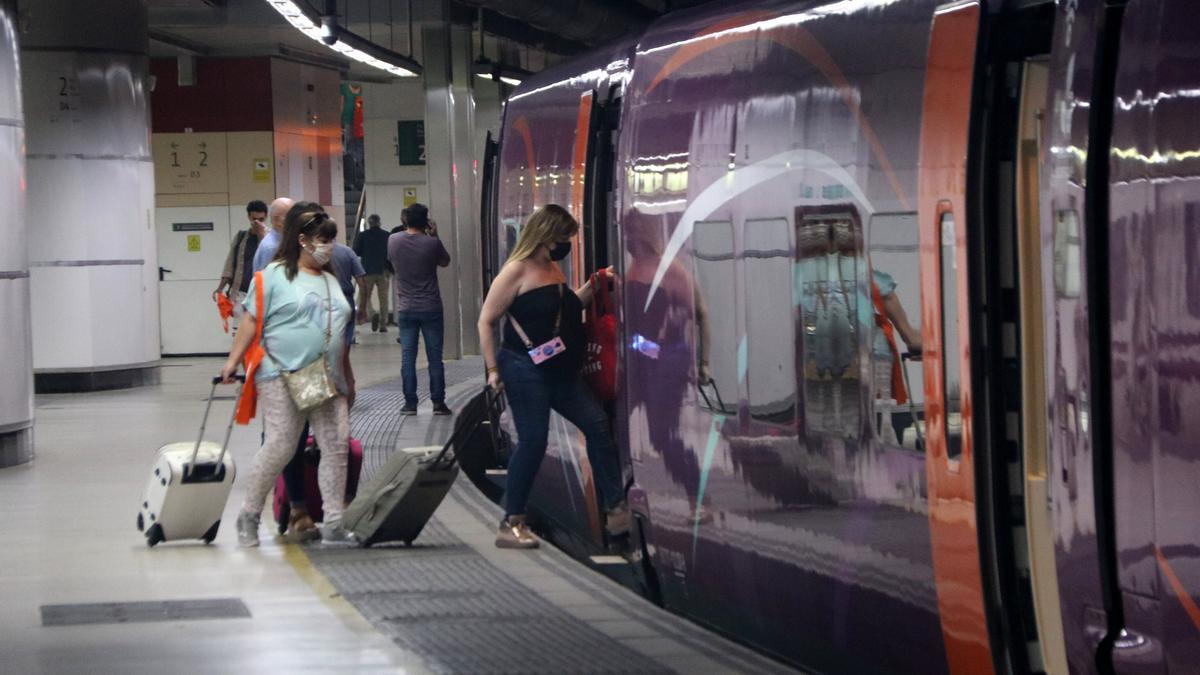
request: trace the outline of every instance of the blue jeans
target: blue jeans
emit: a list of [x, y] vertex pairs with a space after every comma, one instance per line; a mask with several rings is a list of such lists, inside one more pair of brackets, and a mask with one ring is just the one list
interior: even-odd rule
[[445, 375], [443, 361], [444, 327], [443, 313], [439, 311], [427, 312], [397, 311], [397, 321], [402, 351], [402, 386], [406, 406], [415, 407], [418, 401], [416, 366], [418, 342], [418, 334], [424, 340], [430, 380], [430, 398], [434, 404], [445, 403]]
[[580, 376], [565, 379], [545, 375], [526, 355], [500, 348], [497, 355], [498, 365], [518, 436], [516, 447], [508, 464], [505, 503], [505, 516], [525, 514], [527, 501], [547, 446], [551, 410], [556, 411], [582, 431], [586, 440], [586, 451], [602, 504], [607, 511], [624, 501], [622, 478], [617, 449], [610, 433], [608, 417]]

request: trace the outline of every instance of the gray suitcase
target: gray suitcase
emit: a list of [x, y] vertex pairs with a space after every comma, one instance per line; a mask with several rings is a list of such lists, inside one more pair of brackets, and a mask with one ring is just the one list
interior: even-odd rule
[[409, 546], [416, 539], [451, 487], [459, 472], [455, 451], [484, 424], [494, 424], [503, 405], [502, 398], [489, 392], [484, 393], [491, 405], [483, 406], [466, 406], [456, 421], [453, 433], [444, 446], [428, 446], [402, 449], [393, 454], [365, 485], [361, 486], [356, 497], [343, 513], [343, 522], [356, 536], [362, 545], [367, 546], [382, 542], [402, 541]]
[[433, 446], [401, 449], [392, 455], [364, 487], [360, 487], [358, 494], [343, 514], [343, 522], [356, 536], [363, 547], [383, 542], [401, 541], [409, 545], [415, 540], [447, 493], [460, 471], [453, 457], [446, 452], [450, 446], [446, 446]]

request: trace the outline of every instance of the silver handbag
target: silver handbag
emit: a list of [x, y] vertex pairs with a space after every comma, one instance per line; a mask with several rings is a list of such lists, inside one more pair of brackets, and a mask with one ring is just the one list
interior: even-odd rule
[[299, 412], [304, 413], [319, 407], [339, 395], [326, 357], [331, 344], [332, 332], [332, 298], [328, 278], [323, 273], [329, 306], [327, 314], [327, 325], [325, 335], [325, 347], [318, 359], [307, 365], [293, 371], [285, 371], [279, 362], [267, 352], [264, 339], [263, 346], [264, 352], [277, 366], [291, 399]]

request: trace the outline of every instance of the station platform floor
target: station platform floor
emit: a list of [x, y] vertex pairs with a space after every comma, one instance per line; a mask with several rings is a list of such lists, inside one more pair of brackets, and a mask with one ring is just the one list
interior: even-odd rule
[[[165, 359], [160, 385], [112, 392], [39, 396], [36, 402], [36, 452], [33, 464], [0, 470], [0, 673], [264, 673], [288, 671], [343, 673], [575, 672], [580, 673], [688, 672], [792, 672], [781, 665], [661, 609], [547, 544], [535, 551], [500, 551], [491, 544], [501, 512], [464, 479], [459, 480], [413, 548], [333, 549], [287, 545], [273, 537], [266, 510], [260, 549], [238, 549], [233, 525], [244, 490], [236, 480], [215, 544], [169, 543], [149, 549], [134, 525], [138, 500], [155, 452], [163, 443], [193, 439], [219, 358]], [[399, 416], [399, 349], [394, 328], [389, 334], [363, 334], [351, 355], [360, 386], [351, 426], [365, 445], [364, 478], [396, 447], [440, 443], [450, 434], [451, 419], [433, 417], [424, 399], [417, 417]], [[447, 362], [448, 403], [460, 406], [478, 387], [482, 367], [477, 358]], [[235, 428], [230, 447], [241, 472], [248, 470], [258, 443], [258, 425]], [[220, 440], [231, 402], [215, 403], [208, 437]]]

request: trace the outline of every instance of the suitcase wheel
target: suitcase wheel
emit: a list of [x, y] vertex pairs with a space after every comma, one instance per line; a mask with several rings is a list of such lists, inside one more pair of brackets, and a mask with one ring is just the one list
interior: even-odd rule
[[203, 536], [202, 539], [205, 544], [209, 544], [215, 540], [221, 521], [217, 520]]
[[165, 540], [161, 524], [154, 524], [146, 531], [147, 543], [148, 547], [153, 547], [157, 544]]

